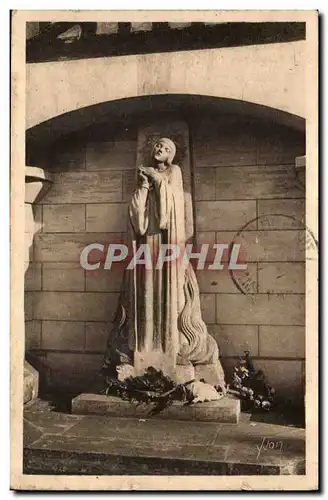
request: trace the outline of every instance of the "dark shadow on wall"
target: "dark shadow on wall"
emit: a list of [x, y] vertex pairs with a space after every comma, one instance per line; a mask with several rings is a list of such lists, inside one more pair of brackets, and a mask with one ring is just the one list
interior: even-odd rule
[[145, 121], [157, 114], [175, 114], [188, 122], [199, 119], [199, 115], [209, 117], [221, 114], [230, 114], [262, 120], [279, 125], [283, 125], [293, 130], [305, 133], [305, 120], [301, 117], [276, 109], [244, 101], [206, 96], [178, 94], [169, 94], [167, 95], [156, 95], [139, 97], [110, 101], [84, 108], [55, 117], [31, 128], [26, 131], [26, 165], [33, 165], [35, 156], [39, 157], [42, 152], [47, 156], [49, 144], [66, 136], [83, 131], [87, 134], [89, 128], [95, 126], [105, 126], [107, 135], [113, 132], [119, 127], [129, 128], [137, 121]]

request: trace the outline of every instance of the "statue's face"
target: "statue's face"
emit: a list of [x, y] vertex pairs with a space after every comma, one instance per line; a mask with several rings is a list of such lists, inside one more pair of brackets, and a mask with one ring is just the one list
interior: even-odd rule
[[172, 151], [169, 145], [163, 141], [164, 142], [159, 142], [155, 144], [153, 152], [153, 156], [156, 161], [160, 163], [167, 163], [168, 160]]

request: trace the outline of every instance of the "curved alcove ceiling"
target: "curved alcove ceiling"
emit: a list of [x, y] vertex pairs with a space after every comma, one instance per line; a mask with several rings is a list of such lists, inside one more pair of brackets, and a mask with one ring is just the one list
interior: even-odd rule
[[246, 101], [273, 108], [304, 117], [306, 116], [305, 82], [306, 70], [306, 42], [302, 40], [293, 42], [184, 51], [142, 54], [125, 56], [38, 63], [31, 63], [26, 66], [26, 128], [30, 128], [63, 114], [106, 102], [129, 98], [162, 95], [198, 95]]
[[110, 129], [114, 129], [119, 125], [129, 126], [137, 121], [147, 120], [147, 117], [166, 113], [175, 114], [190, 122], [197, 119], [201, 116], [208, 116], [218, 114], [233, 114], [245, 117], [255, 118], [289, 127], [304, 133], [305, 129], [305, 119], [277, 109], [245, 101], [199, 95], [192, 95], [164, 94], [121, 99], [105, 102], [66, 113], [32, 127], [26, 131], [26, 147], [27, 151], [43, 148], [62, 137], [82, 130], [94, 125], [105, 124]]

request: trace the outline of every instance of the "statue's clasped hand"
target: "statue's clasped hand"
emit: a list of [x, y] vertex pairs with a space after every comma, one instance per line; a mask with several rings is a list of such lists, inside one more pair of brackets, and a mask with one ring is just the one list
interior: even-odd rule
[[139, 180], [143, 186], [148, 187], [152, 186], [153, 184], [157, 184], [162, 179], [162, 175], [157, 170], [152, 167], [146, 167], [140, 166], [138, 169]]
[[160, 182], [163, 178], [163, 174], [159, 172], [159, 171], [152, 167], [148, 167], [147, 170], [148, 175], [152, 181], [156, 183]]
[[140, 166], [137, 173], [138, 175], [138, 181], [140, 186], [149, 189], [150, 187], [150, 185], [148, 176], [146, 175], [145, 168], [141, 166]]

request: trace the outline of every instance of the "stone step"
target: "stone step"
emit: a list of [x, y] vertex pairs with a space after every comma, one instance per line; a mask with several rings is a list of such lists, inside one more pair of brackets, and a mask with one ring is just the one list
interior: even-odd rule
[[[158, 419], [192, 421], [207, 422], [228, 423], [237, 424], [240, 416], [240, 400], [231, 396], [227, 396], [217, 401], [205, 402], [187, 405], [180, 402], [175, 402], [171, 405], [152, 417]], [[76, 397], [72, 400], [72, 413], [78, 415], [105, 415], [113, 417], [121, 417], [144, 418], [148, 417], [153, 405], [131, 403], [123, 400], [117, 397], [95, 394], [84, 393]]]
[[69, 475], [146, 475], [226, 475], [304, 475], [304, 460], [291, 460], [290, 464], [284, 463], [248, 463], [246, 459], [244, 461], [234, 460], [226, 461], [224, 457], [227, 452], [228, 447], [216, 447], [213, 454], [207, 454], [207, 458], [201, 457], [201, 450], [186, 446], [185, 455], [179, 450], [165, 450], [160, 449], [158, 453], [140, 448], [131, 448], [131, 443], [125, 443], [124, 449], [120, 451], [120, 443], [112, 442], [112, 450], [103, 453], [90, 451], [78, 452], [71, 450], [46, 449], [38, 448], [24, 449], [23, 468], [24, 474]]
[[208, 422], [185, 422], [172, 420], [125, 418], [95, 415], [81, 416], [55, 411], [54, 407], [45, 402], [38, 400], [24, 407], [24, 455], [23, 466], [24, 474], [87, 475], [151, 475], [273, 475], [304, 474], [305, 452], [305, 430], [294, 426], [271, 424], [250, 420], [251, 416], [243, 413], [238, 425], [226, 423]]

